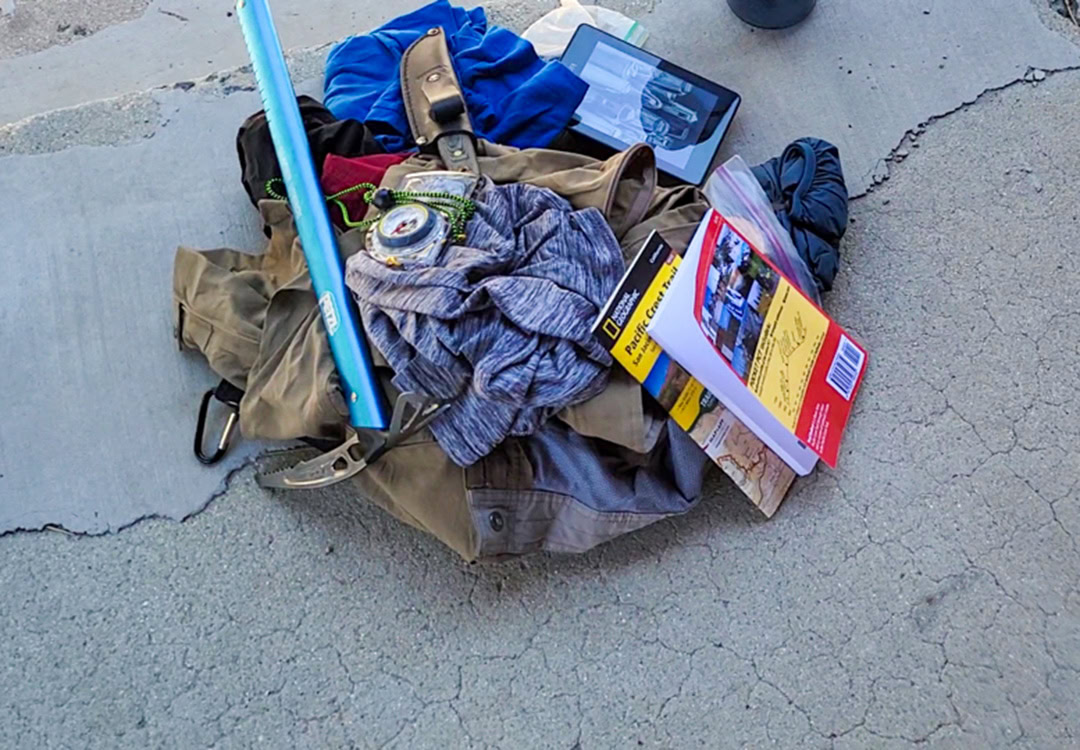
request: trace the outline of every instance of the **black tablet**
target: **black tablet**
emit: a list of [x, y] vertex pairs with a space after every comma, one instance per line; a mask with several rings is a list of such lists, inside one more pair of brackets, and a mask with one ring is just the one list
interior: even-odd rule
[[627, 43], [592, 26], [582, 25], [577, 30], [562, 57], [562, 62], [589, 84], [588, 93], [575, 113], [570, 129], [613, 148], [622, 149], [640, 141], [653, 145], [659, 167], [669, 174], [696, 185], [703, 180], [740, 103], [738, 94]]

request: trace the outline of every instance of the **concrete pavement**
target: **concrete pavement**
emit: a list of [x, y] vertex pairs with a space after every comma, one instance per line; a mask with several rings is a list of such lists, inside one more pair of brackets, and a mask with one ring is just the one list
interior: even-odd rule
[[[259, 248], [263, 239], [238, 183], [233, 143], [235, 129], [246, 114], [261, 107], [250, 75], [236, 68], [121, 96], [38, 114], [0, 128], [0, 262], [13, 271], [2, 281], [7, 325], [23, 333], [0, 341], [0, 359], [15, 364], [0, 371], [0, 390], [26, 394], [7, 405], [6, 421], [22, 426], [19, 434], [0, 444], [6, 493], [0, 495], [0, 531], [58, 524], [71, 531], [99, 533], [157, 516], [180, 519], [201, 509], [231, 471], [260, 447], [244, 446], [218, 472], [206, 471], [188, 455], [198, 399], [213, 379], [203, 363], [173, 353], [167, 282], [175, 246]], [[769, 158], [799, 135], [819, 136], [839, 145], [850, 190], [856, 196], [886, 177], [906, 134], [965, 105], [985, 91], [1080, 66], [1080, 48], [1045, 24], [1029, 0], [988, 0], [979, 9], [953, 4], [932, 10], [913, 0], [871, 9], [858, 0], [831, 0], [794, 30], [768, 34], [752, 30], [712, 2], [636, 8], [654, 36], [650, 47], [741, 91], [746, 98], [721, 154], [739, 153], [751, 163]], [[69, 54], [69, 65], [81, 65], [78, 86], [101, 87], [114, 69], [148, 83], [161, 74], [133, 52], [119, 67], [115, 45], [102, 55], [90, 44], [110, 34], [130, 33], [160, 61], [175, 58], [143, 17], [95, 33], [83, 41], [0, 61], [0, 82], [35, 96], [55, 96], [63, 89], [40, 85], [22, 68], [51, 54]], [[295, 50], [292, 70], [303, 91], [318, 93], [326, 47]], [[338, 17], [332, 6], [295, 13], [275, 4], [286, 40], [304, 36], [300, 20]], [[492, 4], [492, 14], [522, 29], [537, 12], [532, 3], [504, 0]], [[234, 17], [227, 18], [228, 54], [244, 56]], [[194, 7], [171, 6], [169, 11], [200, 19]], [[211, 44], [216, 37], [208, 33], [198, 43]]]
[[[720, 476], [697, 511], [576, 558], [536, 557], [502, 566], [465, 566], [433, 541], [334, 491], [287, 498], [263, 494], [243, 467], [207, 508], [182, 522], [152, 519], [104, 537], [45, 532], [0, 536], [0, 629], [9, 647], [0, 669], [0, 747], [823, 747], [1069, 747], [1076, 743], [1080, 653], [1078, 357], [1075, 183], [1080, 85], [1075, 46], [1041, 7], [995, 0], [997, 13], [921, 30], [915, 24], [951, 9], [893, 3], [924, 39], [927, 64], [855, 86], [856, 65], [889, 59], [892, 41], [845, 31], [836, 54], [860, 63], [782, 85], [832, 92], [819, 107], [799, 100], [774, 119], [763, 102], [784, 93], [762, 67], [792, 60], [805, 31], [737, 39], [748, 105], [729, 147], [753, 160], [776, 150], [795, 127], [837, 140], [859, 192], [888, 173], [890, 179], [856, 202], [842, 270], [828, 309], [864, 341], [874, 356], [838, 469], [800, 481], [774, 521], [762, 523]], [[223, 473], [187, 468], [189, 429], [145, 431], [146, 421], [89, 408], [123, 391], [70, 407], [79, 429], [68, 436], [32, 418], [57, 407], [41, 397], [69, 386], [46, 368], [20, 370], [30, 349], [11, 333], [43, 275], [78, 290], [110, 264], [141, 258], [131, 282], [145, 307], [164, 306], [172, 244], [253, 244], [257, 230], [237, 184], [230, 140], [239, 118], [258, 105], [241, 74], [183, 89], [167, 88], [37, 117], [0, 132], [0, 179], [9, 198], [0, 212], [7, 275], [0, 310], [6, 401], [0, 408], [0, 502], [7, 516], [101, 531], [157, 514], [182, 517], [206, 505]], [[155, 309], [128, 331], [147, 350], [119, 372], [150, 388], [164, 414], [183, 414], [210, 376], [169, 349], [165, 317]], [[721, 69], [703, 39], [712, 4], [635, 6], [654, 34], [654, 50], [677, 49], [706, 74]], [[85, 321], [67, 343], [92, 365], [95, 345], [117, 346], [102, 330], [124, 321], [124, 296], [104, 285], [86, 311], [73, 293], [44, 310]], [[317, 88], [318, 52], [297, 55], [298, 76]], [[841, 26], [843, 4], [823, 2], [816, 23]], [[54, 206], [76, 207], [76, 222], [49, 222]], [[1024, 43], [990, 49], [979, 43], [1013, 34]], [[509, 23], [522, 23], [525, 5], [498, 8]], [[54, 48], [0, 61], [0, 69], [53, 52]], [[148, 68], [132, 90], [161, 83]], [[962, 46], [959, 54], [932, 49], [935, 39]], [[136, 449], [102, 438], [127, 431]], [[1021, 80], [1035, 67], [1052, 70], [1039, 82]], [[165, 187], [150, 178], [160, 173], [184, 178]], [[27, 482], [24, 464], [39, 470], [40, 483]], [[10, 251], [19, 237], [37, 254]], [[87, 389], [107, 381], [83, 371]], [[674, 32], [689, 17], [696, 32]]]

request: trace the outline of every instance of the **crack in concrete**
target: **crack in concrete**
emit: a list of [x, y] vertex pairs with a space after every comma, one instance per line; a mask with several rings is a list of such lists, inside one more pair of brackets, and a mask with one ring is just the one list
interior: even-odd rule
[[[892, 170], [905, 160], [908, 154], [897, 158], [898, 154], [906, 150], [918, 136], [923, 135], [930, 126], [941, 122], [950, 116], [976, 105], [987, 95], [1006, 90], [1018, 85], [1027, 84], [1036, 86], [1042, 81], [1035, 81], [1029, 77], [1034, 69], [1029, 67], [1025, 76], [1012, 80], [1000, 85], [986, 88], [980, 92], [972, 99], [965, 101], [953, 108], [941, 113], [933, 115], [906, 131], [897, 144], [888, 154], [877, 161], [874, 166], [863, 175], [864, 180], [870, 179], [870, 184], [865, 193], [852, 197], [853, 200], [864, 197], [886, 182], [892, 174]], [[1048, 79], [1053, 75], [1080, 70], [1080, 64], [1045, 70]]]
[[239, 464], [228, 471], [215, 491], [198, 507], [179, 519], [157, 513], [145, 514], [127, 523], [98, 532], [73, 531], [55, 523], [45, 523], [39, 528], [18, 528], [0, 532], [0, 539], [7, 537], [27, 534], [36, 535], [59, 531], [76, 539], [97, 537], [117, 534], [147, 522], [162, 521], [185, 523], [209, 508], [214, 502], [227, 494], [236, 478], [245, 470], [254, 467], [264, 454], [256, 454], [247, 457]]

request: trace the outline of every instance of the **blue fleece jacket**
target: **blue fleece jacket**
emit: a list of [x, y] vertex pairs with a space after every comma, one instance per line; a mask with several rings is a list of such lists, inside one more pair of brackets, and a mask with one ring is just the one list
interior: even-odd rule
[[443, 27], [476, 135], [494, 142], [523, 148], [546, 146], [567, 124], [586, 93], [587, 85], [560, 62], [544, 62], [537, 56], [531, 44], [505, 28], [489, 26], [483, 7], [468, 10], [453, 6], [446, 0], [439, 0], [393, 20], [369, 34], [351, 37], [333, 48], [327, 60], [324, 105], [338, 118], [365, 121], [387, 152], [403, 151], [413, 145], [400, 86], [399, 65], [404, 51], [428, 29]]

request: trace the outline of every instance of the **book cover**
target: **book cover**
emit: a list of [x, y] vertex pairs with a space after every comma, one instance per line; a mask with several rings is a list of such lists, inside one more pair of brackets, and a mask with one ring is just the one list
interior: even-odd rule
[[796, 473], [696, 379], [662, 350], [646, 331], [647, 326], [674, 280], [682, 258], [654, 231], [629, 268], [597, 320], [593, 332], [612, 354], [614, 359], [637, 379], [651, 395], [767, 517], [773, 515], [793, 482]]
[[813, 468], [813, 460], [807, 461], [807, 450], [835, 468], [843, 431], [867, 364], [867, 353], [853, 338], [813, 303], [716, 210], [708, 212], [686, 253], [684, 272], [676, 275], [665, 303], [654, 310], [648, 333], [716, 393], [720, 400], [789, 462], [800, 474]]

